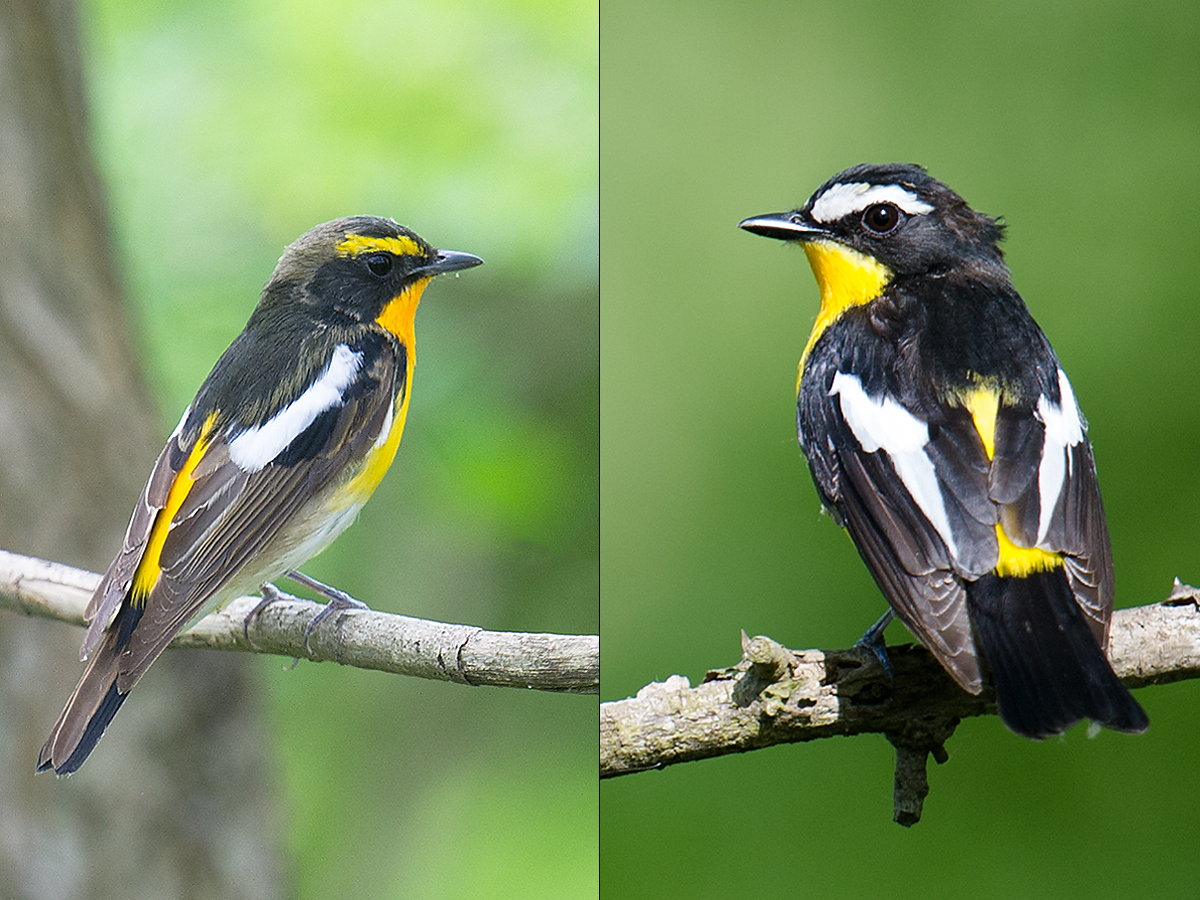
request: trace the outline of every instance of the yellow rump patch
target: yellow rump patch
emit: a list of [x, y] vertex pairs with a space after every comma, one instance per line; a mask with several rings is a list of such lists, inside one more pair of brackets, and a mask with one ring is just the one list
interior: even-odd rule
[[999, 560], [994, 570], [997, 575], [1003, 577], [1024, 577], [1040, 571], [1048, 571], [1063, 564], [1062, 555], [1035, 548], [1026, 548], [1017, 546], [1010, 540], [1000, 524], [996, 524], [996, 531], [999, 547]]
[[821, 306], [812, 332], [804, 349], [800, 363], [801, 374], [810, 351], [821, 334], [850, 307], [865, 304], [879, 296], [892, 277], [892, 271], [877, 260], [843, 245], [828, 240], [819, 240], [802, 244], [820, 290]]
[[986, 454], [989, 460], [994, 457], [996, 420], [1002, 393], [988, 382], [982, 382], [962, 393], [962, 405], [971, 413], [975, 427], [982, 440]]
[[364, 253], [375, 252], [388, 252], [398, 255], [411, 255], [422, 256], [426, 253], [417, 242], [406, 236], [388, 237], [375, 237], [353, 234], [348, 236], [337, 246], [336, 251], [339, 256], [357, 256]]
[[202, 458], [209, 444], [209, 434], [217, 415], [214, 411], [205, 422], [193, 450], [176, 476], [168, 493], [166, 502], [157, 515], [145, 549], [134, 575], [131, 594], [135, 604], [140, 604], [155, 586], [161, 572], [161, 554], [172, 522], [194, 484], [192, 473]]

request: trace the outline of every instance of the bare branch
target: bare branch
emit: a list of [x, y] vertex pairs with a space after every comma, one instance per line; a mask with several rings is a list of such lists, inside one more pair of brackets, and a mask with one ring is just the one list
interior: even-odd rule
[[[305, 646], [304, 628], [323, 606], [285, 595], [285, 599], [270, 604], [250, 623], [248, 639], [243, 633], [243, 620], [259, 600], [255, 597], [238, 598], [216, 613], [206, 616], [172, 642], [171, 647], [198, 647], [272, 653], [463, 684], [529, 688], [554, 692], [597, 693], [599, 682], [599, 636], [495, 632], [472, 626], [442, 623], [368, 610], [345, 610], [326, 619], [311, 636], [311, 653]], [[83, 612], [100, 576], [88, 571], [0, 550], [0, 605], [22, 613], [83, 625]]]
[[[961, 718], [996, 713], [993, 695], [972, 696], [961, 690], [924, 649], [908, 645], [888, 648], [896, 677], [890, 682], [869, 650], [791, 651], [762, 636], [749, 641], [743, 633], [743, 659], [734, 667], [708, 672], [702, 684], [692, 687], [682, 675], [643, 687], [634, 698], [600, 704], [600, 776], [610, 777], [779, 744], [866, 733], [884, 733], [898, 750], [894, 808], [896, 821], [909, 826], [920, 818], [922, 800], [927, 792], [926, 757], [931, 753], [939, 763], [948, 758], [944, 745]], [[1128, 686], [1135, 687], [1200, 677], [1200, 611], [1195, 590], [1176, 582], [1176, 589], [1165, 603], [1116, 611], [1113, 620], [1109, 652], [1116, 673]]]

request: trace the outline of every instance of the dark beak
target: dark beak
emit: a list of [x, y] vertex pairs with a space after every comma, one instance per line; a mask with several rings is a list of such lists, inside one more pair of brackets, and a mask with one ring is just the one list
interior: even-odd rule
[[810, 241], [827, 235], [824, 230], [805, 221], [803, 214], [798, 212], [791, 212], [766, 214], [748, 218], [739, 223], [739, 227], [757, 235], [788, 241]]
[[412, 274], [421, 274], [438, 275], [470, 268], [483, 264], [484, 260], [477, 256], [468, 253], [450, 250], [439, 250], [435, 261], [416, 270]]

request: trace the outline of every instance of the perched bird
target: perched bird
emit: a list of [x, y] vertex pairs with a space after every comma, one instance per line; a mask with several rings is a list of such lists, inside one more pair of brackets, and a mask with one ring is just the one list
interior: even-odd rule
[[167, 442], [134, 509], [122, 547], [89, 602], [85, 616], [91, 621], [80, 653], [88, 665], [40, 753], [36, 770], [68, 774], [81, 766], [134, 685], [171, 640], [194, 618], [299, 566], [329, 545], [354, 519], [393, 461], [405, 422], [414, 365], [414, 315], [423, 290], [434, 276], [479, 265], [483, 260], [467, 253], [435, 249], [408, 229], [380, 217], [354, 217], [318, 225], [286, 248], [244, 330], [221, 356]]
[[1086, 428], [1069, 382], [1053, 350], [1013, 286], [999, 246], [1004, 228], [915, 165], [861, 165], [833, 176], [797, 211], [746, 218], [739, 226], [755, 234], [798, 243], [804, 248], [820, 289], [820, 309], [799, 366], [797, 416], [800, 443], [825, 508], [845, 527], [896, 615], [966, 691], [977, 695], [990, 677], [1003, 723], [1018, 734], [1037, 739], [1054, 736], [1085, 717], [1117, 731], [1140, 732], [1148, 726], [1146, 714], [1113, 672], [1105, 655], [1114, 591], [1110, 542]]

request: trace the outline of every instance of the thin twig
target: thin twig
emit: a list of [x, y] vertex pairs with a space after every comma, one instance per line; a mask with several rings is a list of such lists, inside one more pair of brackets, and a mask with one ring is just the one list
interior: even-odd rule
[[[202, 619], [172, 642], [171, 647], [196, 647], [270, 653], [465, 684], [517, 687], [556, 692], [597, 693], [599, 684], [599, 636], [496, 632], [472, 626], [448, 624], [369, 610], [343, 610], [326, 619], [311, 636], [311, 651], [305, 647], [305, 627], [323, 606], [285, 595], [284, 599], [270, 605], [249, 623], [248, 638], [243, 632], [243, 620], [258, 602], [256, 597], [241, 597]], [[85, 607], [101, 576], [81, 569], [0, 550], [0, 607], [82, 626]]]

